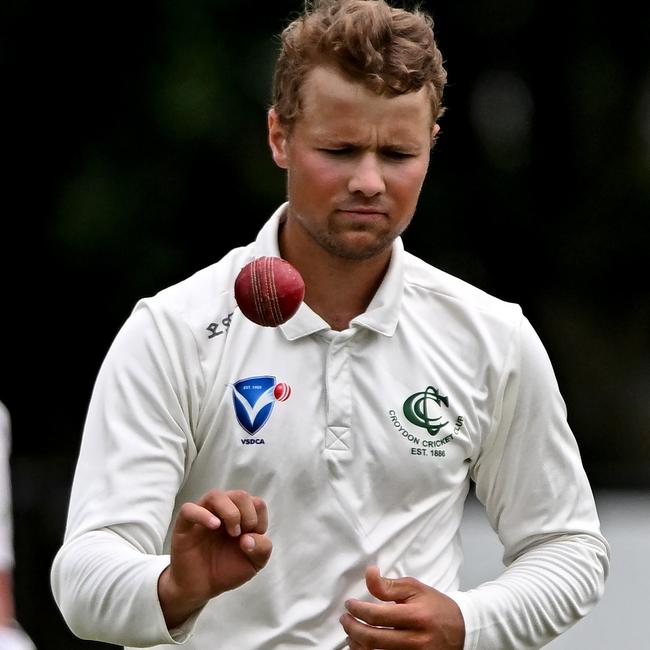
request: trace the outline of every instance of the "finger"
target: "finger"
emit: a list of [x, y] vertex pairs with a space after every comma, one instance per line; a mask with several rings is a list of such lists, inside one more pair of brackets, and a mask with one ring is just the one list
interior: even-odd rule
[[365, 577], [367, 586], [370, 593], [380, 600], [385, 601], [403, 602], [417, 595], [421, 590], [421, 583], [410, 577], [394, 579], [382, 577], [377, 566], [369, 566], [366, 571]]
[[246, 554], [254, 568], [258, 571], [262, 569], [267, 563], [270, 557], [272, 550], [272, 543], [269, 537], [265, 535], [253, 533], [249, 533], [241, 536], [240, 541], [241, 550]]
[[400, 650], [412, 647], [420, 647], [414, 645], [409, 633], [400, 631], [390, 628], [378, 628], [369, 626], [358, 620], [346, 613], [340, 618], [340, 622], [344, 630], [355, 645], [350, 647], [365, 649]]
[[268, 511], [267, 506], [264, 500], [259, 497], [252, 497], [253, 504], [255, 508], [257, 515], [257, 525], [254, 531], [250, 532], [264, 533], [268, 530]]
[[389, 603], [391, 604], [377, 603], [373, 603], [352, 599], [345, 601], [346, 610], [355, 618], [372, 626], [379, 627], [384, 627], [407, 628], [412, 624], [408, 606], [401, 604]]
[[[213, 490], [204, 495], [200, 500], [198, 504], [209, 510], [221, 520], [228, 534], [234, 537], [238, 537], [241, 533], [242, 514], [239, 506], [232, 498], [236, 493], [235, 491], [225, 492], [218, 490]], [[243, 500], [242, 496], [237, 493], [236, 499]]]
[[241, 532], [251, 532], [255, 531], [258, 523], [258, 516], [256, 508], [254, 504], [254, 499], [250, 494], [243, 490], [233, 490], [226, 493], [239, 510], [240, 515], [240, 519], [239, 523]]
[[176, 523], [176, 529], [178, 533], [187, 533], [194, 525], [198, 525], [215, 530], [221, 526], [221, 520], [207, 509], [193, 502], [187, 502], [182, 505]]

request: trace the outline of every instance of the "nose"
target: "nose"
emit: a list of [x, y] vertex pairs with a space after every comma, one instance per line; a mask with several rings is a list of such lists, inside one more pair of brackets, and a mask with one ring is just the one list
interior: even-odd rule
[[361, 192], [364, 196], [371, 197], [382, 193], [386, 190], [381, 162], [377, 158], [375, 154], [368, 152], [359, 157], [354, 167], [348, 182], [348, 189], [350, 193], [354, 193]]

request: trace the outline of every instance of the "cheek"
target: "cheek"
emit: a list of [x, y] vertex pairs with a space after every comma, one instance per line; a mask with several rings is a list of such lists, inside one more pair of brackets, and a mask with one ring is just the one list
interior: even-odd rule
[[310, 192], [316, 193], [321, 192], [326, 192], [344, 182], [344, 175], [339, 167], [322, 157], [316, 154], [306, 153], [295, 159], [296, 163], [294, 169], [295, 179], [310, 186]]
[[425, 178], [427, 169], [427, 164], [417, 164], [397, 170], [393, 173], [390, 185], [394, 194], [401, 200], [407, 202], [413, 202], [417, 200]]

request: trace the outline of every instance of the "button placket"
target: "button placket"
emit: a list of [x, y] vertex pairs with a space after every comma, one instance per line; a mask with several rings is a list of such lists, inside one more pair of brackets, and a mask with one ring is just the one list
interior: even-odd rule
[[335, 333], [330, 340], [327, 354], [326, 375], [327, 397], [327, 428], [325, 436], [325, 449], [340, 452], [351, 452], [353, 442], [351, 436], [352, 404], [352, 388], [350, 378], [350, 339], [355, 332], [349, 330]]

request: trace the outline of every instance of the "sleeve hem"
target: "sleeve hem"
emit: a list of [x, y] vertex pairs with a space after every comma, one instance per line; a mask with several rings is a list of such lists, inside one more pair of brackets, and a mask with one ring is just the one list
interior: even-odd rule
[[[169, 639], [165, 642], [178, 645], [183, 644], [193, 635], [196, 623], [205, 606], [195, 612], [181, 624], [168, 630]], [[156, 592], [156, 601], [158, 605], [159, 615], [163, 625], [166, 629], [166, 624], [164, 620], [164, 616], [160, 602], [157, 597], [157, 590]], [[158, 579], [163, 571], [169, 566], [169, 556], [161, 556], [165, 561], [158, 573]]]
[[455, 601], [461, 611], [465, 625], [465, 638], [463, 650], [478, 650], [478, 643], [479, 635], [476, 621], [477, 619], [474, 606], [471, 598], [467, 592], [455, 591], [447, 594], [451, 599]]

